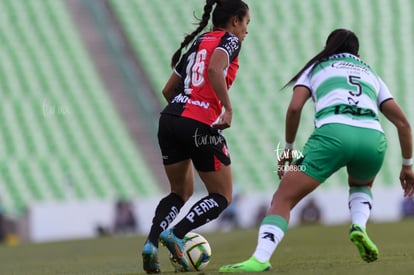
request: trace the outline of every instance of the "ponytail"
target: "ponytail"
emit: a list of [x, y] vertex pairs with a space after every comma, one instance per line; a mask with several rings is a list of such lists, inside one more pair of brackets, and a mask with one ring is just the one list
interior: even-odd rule
[[307, 62], [305, 65], [283, 88], [293, 84], [307, 68], [314, 64], [313, 68], [320, 63], [328, 59], [331, 55], [346, 52], [354, 55], [358, 55], [359, 48], [359, 44], [358, 37], [352, 31], [345, 29], [336, 29], [330, 33], [327, 39], [325, 48]]
[[181, 55], [182, 49], [187, 47], [193, 40], [207, 25], [209, 21], [211, 12], [213, 8], [213, 5], [219, 0], [206, 0], [206, 3], [204, 7], [204, 12], [200, 21], [199, 21], [197, 29], [190, 34], [186, 35], [183, 41], [181, 42], [180, 47], [173, 55], [171, 59], [171, 67], [174, 68], [176, 64], [177, 64], [181, 57]]

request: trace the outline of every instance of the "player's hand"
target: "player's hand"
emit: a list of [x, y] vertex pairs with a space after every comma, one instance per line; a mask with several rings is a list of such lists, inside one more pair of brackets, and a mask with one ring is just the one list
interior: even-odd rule
[[400, 175], [400, 179], [401, 185], [404, 191], [404, 195], [405, 197], [409, 197], [414, 195], [414, 174], [412, 170], [412, 166], [405, 166], [403, 165], [401, 169]]
[[227, 128], [231, 127], [232, 117], [232, 111], [225, 110], [223, 114], [220, 117], [218, 122], [212, 125], [213, 128], [222, 130]]
[[291, 149], [285, 149], [283, 153], [279, 156], [278, 157], [277, 173], [280, 180], [282, 178], [285, 173], [285, 168], [289, 166], [293, 160], [292, 151]]

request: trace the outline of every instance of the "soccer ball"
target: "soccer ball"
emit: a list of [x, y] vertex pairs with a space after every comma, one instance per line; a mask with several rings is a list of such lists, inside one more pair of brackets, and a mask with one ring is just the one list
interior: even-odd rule
[[[207, 240], [201, 235], [194, 232], [190, 232], [185, 235], [184, 239], [185, 243], [184, 250], [184, 256], [187, 261], [189, 265], [189, 271], [199, 271], [205, 268], [208, 264], [211, 258], [211, 248]], [[176, 271], [181, 272], [185, 271], [182, 265], [174, 260], [171, 253], [169, 257], [171, 263]]]

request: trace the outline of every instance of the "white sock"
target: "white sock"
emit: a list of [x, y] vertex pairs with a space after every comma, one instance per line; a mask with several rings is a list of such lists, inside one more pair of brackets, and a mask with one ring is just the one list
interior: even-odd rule
[[258, 261], [263, 262], [268, 261], [271, 257], [277, 246], [280, 242], [284, 236], [283, 230], [278, 227], [274, 225], [266, 224], [262, 224], [259, 229], [258, 242], [256, 249], [253, 255]]
[[349, 195], [349, 206], [351, 217], [351, 219], [353, 224], [357, 224], [364, 227], [365, 228], [371, 212], [372, 203], [372, 199], [371, 196], [366, 193], [362, 192], [354, 192]]

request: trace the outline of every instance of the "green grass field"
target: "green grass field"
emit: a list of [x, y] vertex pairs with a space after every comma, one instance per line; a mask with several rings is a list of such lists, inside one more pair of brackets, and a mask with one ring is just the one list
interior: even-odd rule
[[[414, 274], [414, 220], [397, 223], [369, 224], [368, 231], [380, 250], [380, 256], [378, 261], [367, 264], [360, 259], [356, 249], [347, 237], [348, 226], [303, 226], [290, 229], [271, 260], [274, 269], [268, 273], [288, 274]], [[144, 239], [141, 235], [132, 237], [105, 237], [97, 239], [49, 243], [35, 244], [23, 244], [16, 246], [0, 246], [0, 274], [130, 274], [144, 274], [140, 254]], [[256, 244], [257, 234], [257, 229], [249, 229], [223, 233], [205, 234], [212, 247], [213, 257], [207, 268], [199, 274], [218, 274], [217, 270], [221, 265], [244, 260], [250, 256]], [[173, 269], [169, 262], [166, 249], [162, 247], [160, 251], [160, 258], [163, 274], [174, 274]]]

